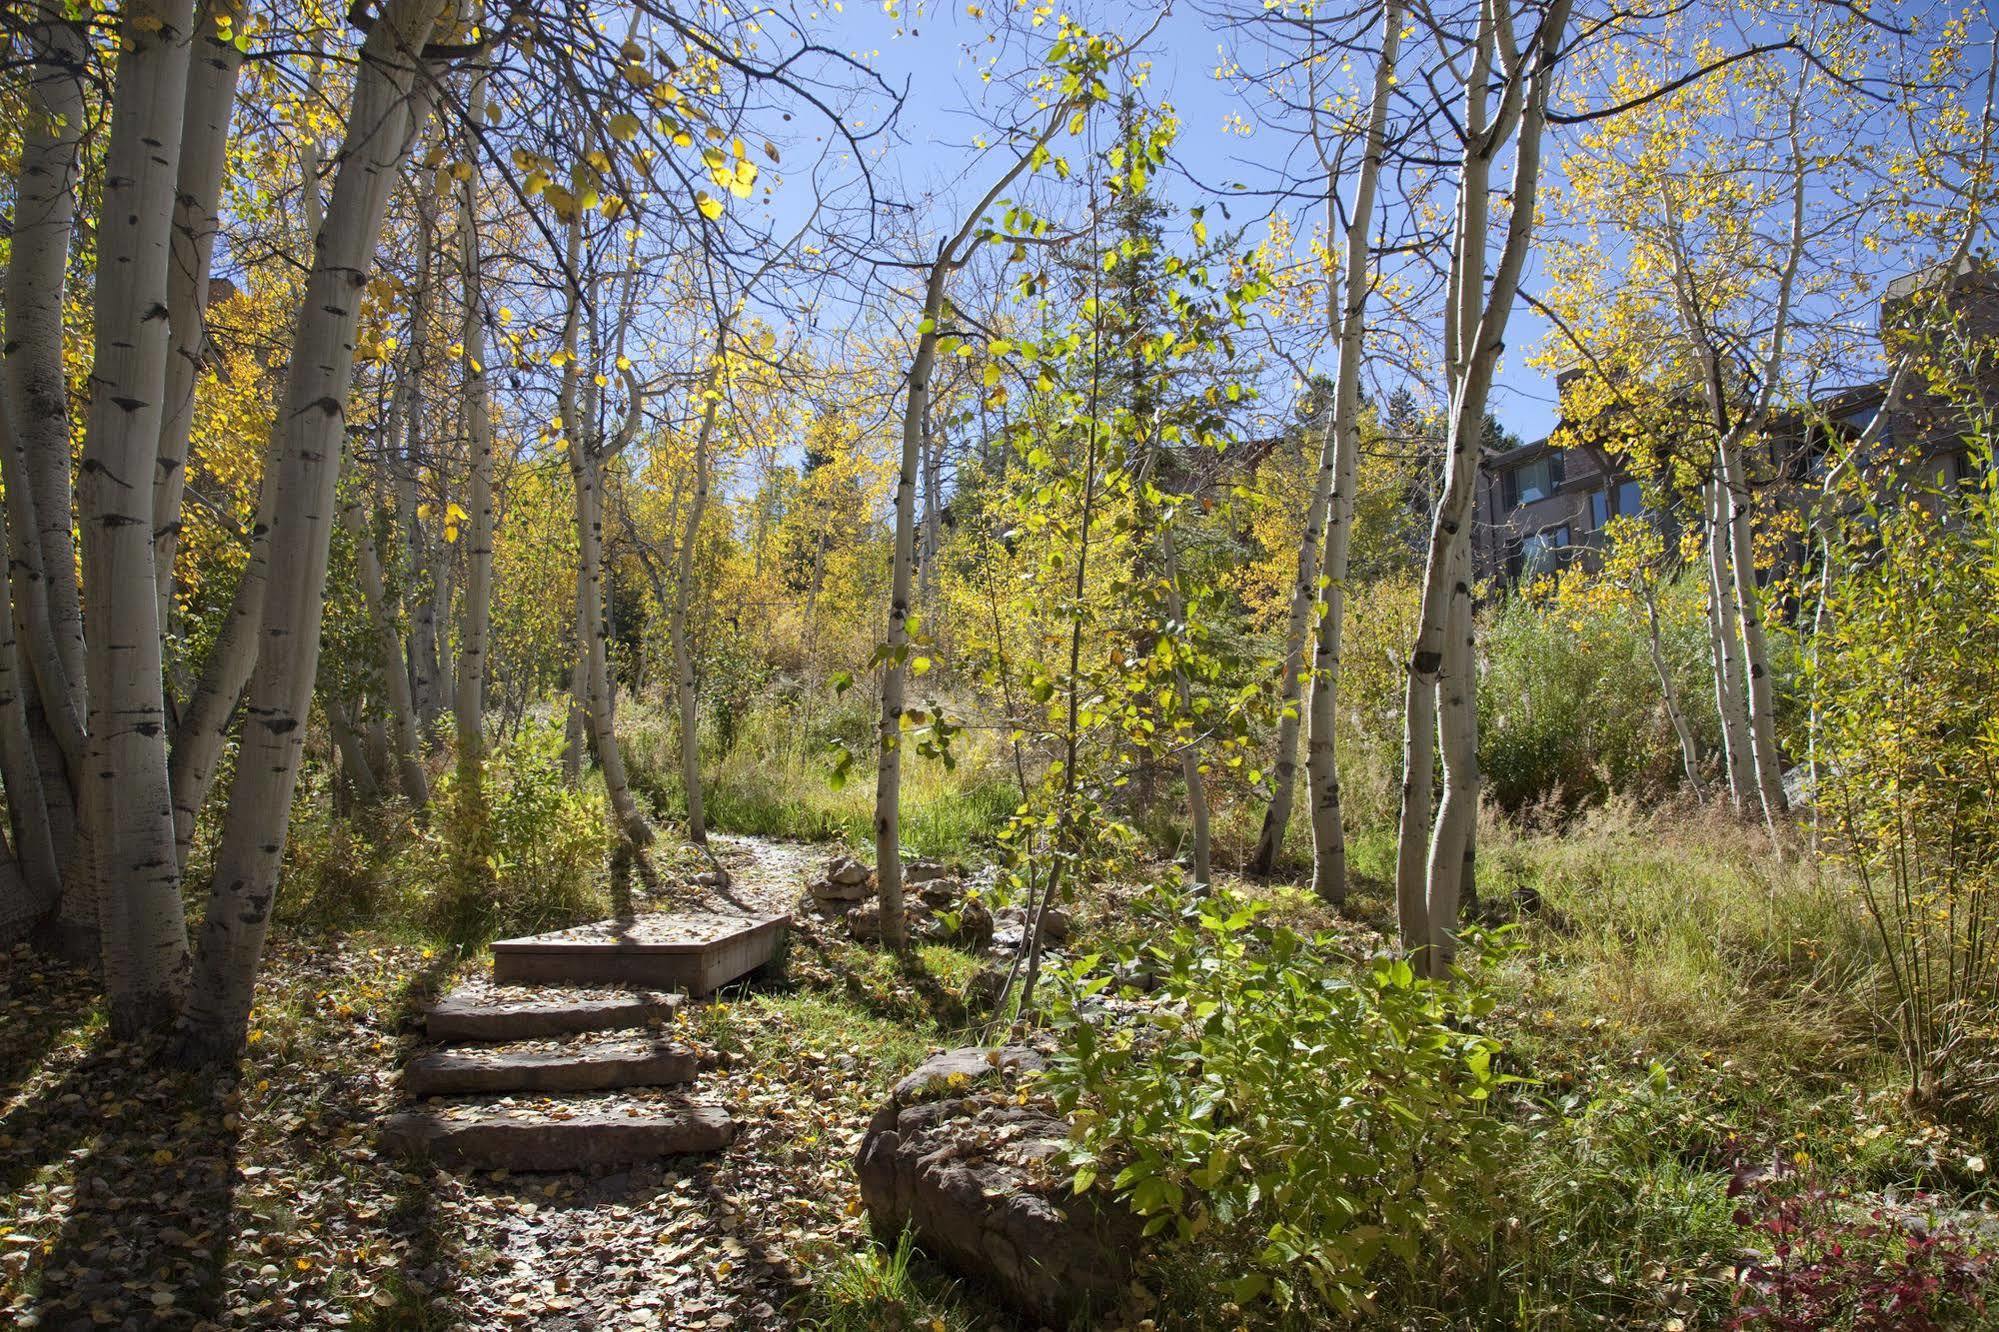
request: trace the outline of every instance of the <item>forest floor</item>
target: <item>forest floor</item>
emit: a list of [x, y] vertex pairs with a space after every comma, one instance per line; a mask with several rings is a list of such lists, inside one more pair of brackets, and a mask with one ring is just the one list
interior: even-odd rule
[[[850, 1164], [869, 1117], [889, 1086], [930, 1051], [938, 1013], [949, 1016], [958, 986], [925, 966], [862, 968], [820, 952], [800, 930], [787, 963], [790, 983], [729, 993], [683, 1018], [683, 1036], [717, 1060], [702, 1084], [736, 1116], [739, 1136], [724, 1154], [614, 1173], [517, 1175], [411, 1167], [380, 1158], [372, 1141], [378, 1120], [401, 1102], [397, 1069], [420, 1040], [419, 1015], [434, 996], [484, 963], [354, 935], [275, 941], [267, 960], [243, 1078], [159, 1071], [154, 1048], [109, 1040], [89, 976], [20, 950], [0, 958], [0, 1321], [23, 1327], [335, 1327], [738, 1328], [792, 1327], [815, 1275], [860, 1245], [865, 1225]], [[737, 842], [732, 892], [747, 902], [792, 902], [823, 848]]]
[[[851, 1161], [870, 1117], [894, 1082], [933, 1050], [978, 1039], [961, 999], [980, 962], [955, 949], [925, 945], [906, 964], [803, 916], [774, 972], [684, 1013], [679, 1036], [709, 1057], [701, 1095], [730, 1109], [739, 1134], [723, 1154], [616, 1173], [528, 1175], [412, 1167], [379, 1155], [376, 1126], [403, 1103], [397, 1071], [422, 1040], [420, 1016], [434, 998], [490, 961], [365, 931], [280, 930], [270, 947], [241, 1078], [162, 1070], [153, 1047], [110, 1041], [90, 976], [21, 950], [0, 955], [0, 1325], [47, 1328], [722, 1328], [956, 1332], [1013, 1326], [966, 1286], [869, 1245]], [[1744, 1266], [1792, 1216], [1781, 1199], [1736, 1194], [1775, 1164], [1823, 1198], [1811, 1242], [1846, 1246], [1886, 1223], [1940, 1225], [1999, 1249], [1999, 1197], [1989, 1170], [1999, 1132], [1937, 1122], [1904, 1105], [1868, 973], [1854, 970], [1866, 936], [1839, 884], [1792, 865], [1773, 865], [1734, 829], [1607, 817], [1551, 835], [1482, 834], [1482, 883], [1500, 903], [1533, 886], [1540, 902], [1495, 964], [1493, 1026], [1523, 1082], [1511, 1107], [1520, 1149], [1503, 1182], [1510, 1220], [1478, 1289], [1402, 1291], [1396, 1326], [1685, 1328], [1726, 1324], [1742, 1300]], [[1371, 875], [1382, 855], [1359, 841], [1360, 885], [1342, 918], [1284, 884], [1241, 884], [1301, 929], [1332, 928], [1364, 954], [1387, 922], [1392, 894]], [[788, 905], [834, 846], [724, 838], [743, 906]], [[1133, 928], [1115, 895], [1085, 905], [1078, 926], [1092, 951]], [[645, 907], [703, 901], [684, 859]]]

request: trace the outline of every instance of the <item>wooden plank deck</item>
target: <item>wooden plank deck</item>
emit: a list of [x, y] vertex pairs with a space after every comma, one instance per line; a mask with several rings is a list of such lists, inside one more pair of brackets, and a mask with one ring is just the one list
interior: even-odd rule
[[644, 986], [680, 990], [692, 995], [706, 995], [770, 961], [791, 918], [788, 913], [762, 915], [677, 911], [601, 921], [555, 932], [492, 943], [495, 984], [508, 985], [542, 982]]

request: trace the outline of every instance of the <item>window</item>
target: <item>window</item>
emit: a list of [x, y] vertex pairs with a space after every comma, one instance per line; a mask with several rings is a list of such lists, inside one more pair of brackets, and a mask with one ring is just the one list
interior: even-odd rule
[[1591, 530], [1600, 531], [1607, 526], [1609, 515], [1609, 496], [1607, 492], [1599, 490], [1591, 492], [1588, 498], [1589, 517]]
[[1635, 481], [1626, 481], [1618, 485], [1616, 493], [1616, 511], [1618, 515], [1635, 517], [1643, 514], [1644, 506], [1641, 485]]
[[1530, 578], [1552, 572], [1560, 567], [1566, 558], [1571, 541], [1571, 532], [1567, 524], [1548, 528], [1523, 538], [1520, 549], [1520, 577]]
[[1562, 481], [1562, 461], [1560, 453], [1549, 453], [1509, 473], [1510, 507], [1517, 507], [1551, 497], [1559, 491]]

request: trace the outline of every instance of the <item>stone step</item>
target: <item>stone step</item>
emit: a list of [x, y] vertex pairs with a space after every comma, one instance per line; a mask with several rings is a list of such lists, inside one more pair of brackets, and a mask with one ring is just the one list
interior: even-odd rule
[[426, 1033], [433, 1042], [508, 1042], [566, 1036], [590, 1031], [641, 1029], [654, 1023], [670, 1021], [685, 1001], [681, 994], [643, 991], [585, 993], [569, 992], [536, 993], [475, 982], [458, 987], [433, 1007], [426, 1016]]
[[603, 921], [556, 932], [492, 943], [496, 985], [556, 982], [575, 984], [625, 984], [682, 990], [693, 995], [706, 995], [770, 961], [791, 918], [786, 913], [759, 915], [678, 910]]
[[409, 1061], [403, 1072], [403, 1087], [412, 1097], [526, 1091], [589, 1091], [646, 1086], [660, 1086], [690, 1082], [698, 1076], [698, 1058], [692, 1051], [664, 1039], [638, 1036], [606, 1036], [566, 1042], [446, 1048], [422, 1052]]
[[427, 1160], [439, 1166], [518, 1171], [568, 1171], [590, 1166], [625, 1166], [672, 1156], [711, 1153], [727, 1148], [734, 1136], [734, 1123], [724, 1108], [672, 1101], [582, 1098], [572, 1101], [438, 1106], [394, 1114], [383, 1124], [378, 1145], [385, 1154]]

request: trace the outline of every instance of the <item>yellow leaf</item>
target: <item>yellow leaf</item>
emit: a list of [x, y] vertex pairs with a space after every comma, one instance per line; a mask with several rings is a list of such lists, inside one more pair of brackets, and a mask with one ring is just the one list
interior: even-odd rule
[[702, 216], [711, 221], [719, 218], [725, 209], [721, 200], [709, 194], [705, 191], [698, 191], [696, 195], [697, 206]]
[[609, 127], [612, 136], [620, 142], [629, 142], [636, 138], [641, 128], [641, 123], [637, 117], [629, 113], [618, 113], [610, 118]]

